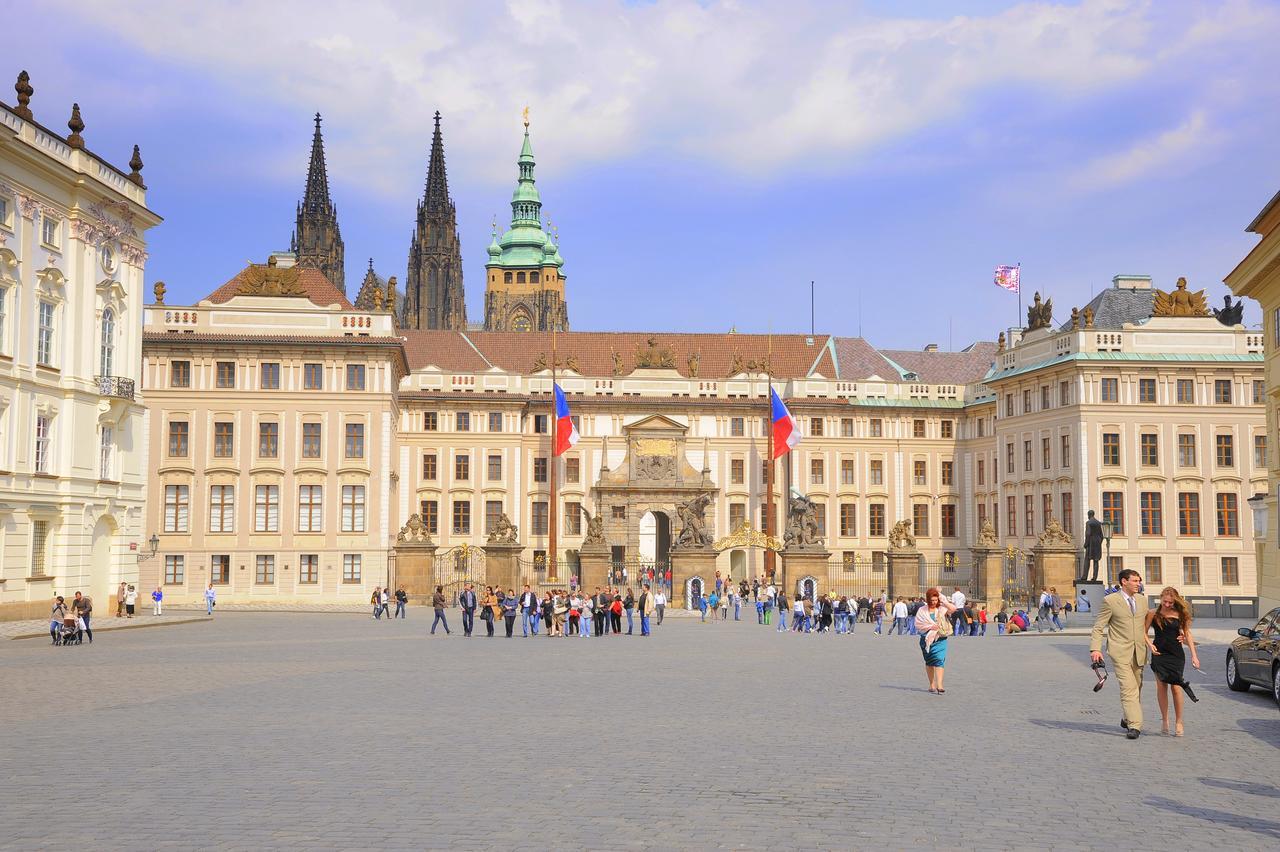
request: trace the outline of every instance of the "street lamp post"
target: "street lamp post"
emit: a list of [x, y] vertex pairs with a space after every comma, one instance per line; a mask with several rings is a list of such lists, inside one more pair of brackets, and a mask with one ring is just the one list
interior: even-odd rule
[[1106, 560], [1103, 569], [1102, 574], [1106, 588], [1110, 588], [1111, 584], [1110, 571], [1110, 546], [1114, 525], [1112, 519], [1107, 519], [1103, 521], [1103, 528], [1104, 540], [1106, 544]]

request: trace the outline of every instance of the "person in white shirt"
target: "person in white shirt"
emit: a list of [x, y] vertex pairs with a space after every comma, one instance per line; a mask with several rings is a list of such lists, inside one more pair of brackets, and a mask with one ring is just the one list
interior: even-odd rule
[[859, 605], [856, 595], [850, 595], [847, 602], [848, 608], [848, 613], [846, 631], [847, 634], [853, 634], [856, 624], [859, 611]]
[[904, 599], [899, 597], [893, 606], [892, 610], [893, 624], [889, 631], [889, 635], [896, 629], [900, 635], [904, 635], [907, 631], [907, 621], [908, 611], [906, 603]]
[[661, 625], [663, 621], [664, 613], [667, 600], [666, 596], [663, 592], [660, 587], [654, 596], [654, 604], [657, 614], [657, 624]]
[[961, 591], [959, 587], [955, 587], [953, 594], [951, 596], [951, 600], [954, 606], [958, 608], [963, 608], [967, 600], [966, 595]]

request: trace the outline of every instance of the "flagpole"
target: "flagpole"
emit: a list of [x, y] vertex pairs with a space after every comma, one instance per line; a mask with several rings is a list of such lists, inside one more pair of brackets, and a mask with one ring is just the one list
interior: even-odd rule
[[[772, 394], [771, 361], [772, 341], [770, 329], [768, 337], [768, 354], [765, 361], [766, 377], [765, 399], [768, 413], [764, 419], [767, 436], [767, 459], [765, 467], [766, 508], [763, 533], [768, 537], [773, 535], [774, 517], [773, 492], [774, 454], [772, 419]], [[776, 571], [776, 554], [766, 546], [764, 560], [766, 579], [772, 584]]]
[[550, 418], [551, 428], [551, 446], [548, 461], [548, 471], [550, 494], [548, 512], [549, 534], [546, 577], [548, 581], [558, 580], [557, 563], [557, 475], [558, 419], [555, 394], [557, 377], [556, 336], [556, 325], [553, 317], [551, 325], [551, 349], [552, 387], [550, 396], [551, 410]]
[[1015, 327], [1022, 328], [1022, 318], [1023, 314], [1022, 309], [1021, 286], [1020, 273], [1020, 262], [1015, 265], [1018, 270], [1018, 286], [1017, 290], [1018, 298], [1018, 309], [1016, 318]]

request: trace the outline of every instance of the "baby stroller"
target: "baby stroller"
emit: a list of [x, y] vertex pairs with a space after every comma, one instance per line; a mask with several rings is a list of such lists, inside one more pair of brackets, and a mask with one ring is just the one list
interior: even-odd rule
[[61, 624], [58, 629], [57, 644], [68, 646], [72, 644], [81, 644], [81, 640], [76, 617], [68, 616], [63, 618]]

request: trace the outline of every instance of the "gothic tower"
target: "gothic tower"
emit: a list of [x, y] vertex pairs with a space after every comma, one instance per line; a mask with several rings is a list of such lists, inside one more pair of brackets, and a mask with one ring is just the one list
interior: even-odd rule
[[297, 206], [296, 227], [291, 239], [291, 250], [297, 257], [297, 266], [318, 269], [345, 295], [344, 247], [339, 228], [336, 208], [330, 200], [322, 137], [320, 127], [321, 117], [318, 112], [315, 117], [315, 130], [304, 198]]
[[418, 204], [416, 228], [410, 244], [406, 285], [399, 326], [408, 329], [442, 329], [465, 330], [467, 325], [460, 243], [457, 231], [455, 206], [449, 196], [440, 124], [440, 113], [436, 112], [426, 185], [423, 197]]
[[499, 238], [495, 232], [488, 250], [489, 259], [486, 265], [485, 329], [520, 331], [567, 331], [569, 327], [565, 297], [565, 278], [562, 272], [563, 261], [555, 241], [542, 229], [540, 197], [534, 182], [534, 159], [528, 131], [529, 124], [526, 110], [523, 146], [518, 161], [518, 182], [512, 197], [512, 218], [510, 228]]

